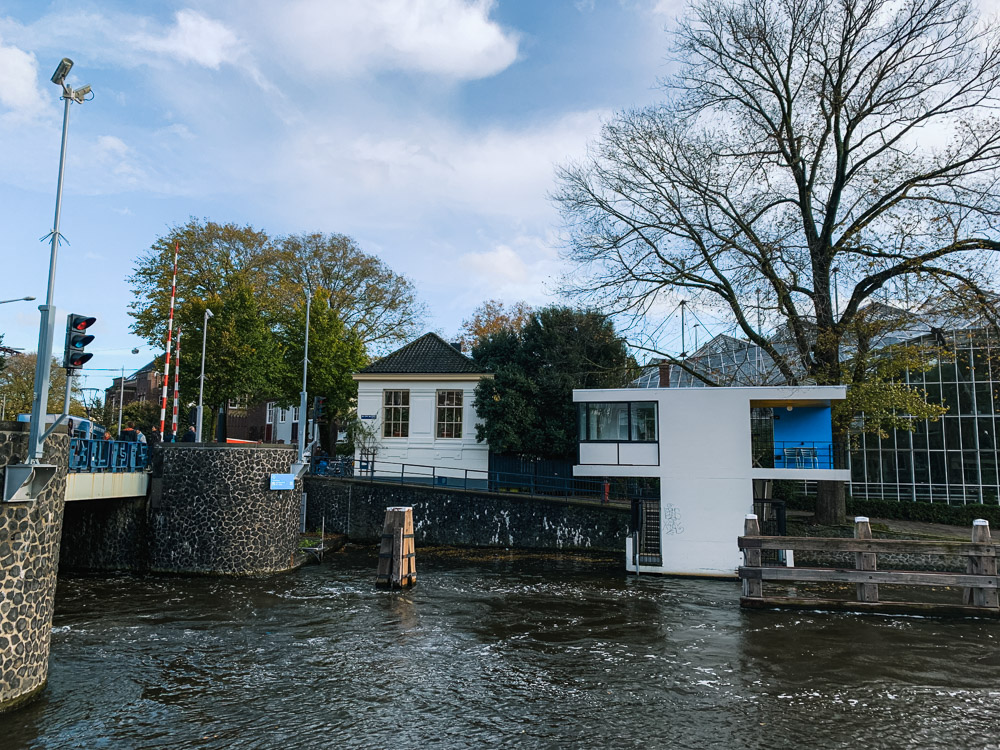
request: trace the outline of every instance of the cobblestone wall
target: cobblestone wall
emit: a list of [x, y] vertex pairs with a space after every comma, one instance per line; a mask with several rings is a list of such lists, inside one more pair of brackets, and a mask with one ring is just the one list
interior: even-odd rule
[[295, 454], [294, 448], [277, 446], [214, 446], [171, 444], [156, 450], [159, 455], [154, 464], [149, 517], [149, 568], [157, 572], [244, 575], [274, 573], [293, 567], [298, 546], [301, 500], [301, 480], [296, 480], [296, 490], [274, 491], [269, 489], [270, 473], [289, 473]]
[[[40, 496], [35, 501], [18, 503], [0, 503], [0, 712], [11, 709], [36, 695], [47, 681], [50, 640], [65, 492], [69, 439], [62, 428], [46, 442], [43, 461], [60, 467]], [[21, 463], [27, 458], [28, 424], [1, 422], [0, 427], [0, 469], [11, 463]]]
[[434, 487], [400, 486], [386, 483], [307, 476], [305, 483], [307, 498], [306, 527], [317, 530], [325, 516], [327, 532], [345, 533], [355, 541], [375, 541], [381, 536], [386, 506], [412, 506], [414, 510], [414, 533], [416, 543], [465, 546], [528, 549], [583, 549], [623, 554], [630, 514], [628, 509], [522, 496], [481, 493]]

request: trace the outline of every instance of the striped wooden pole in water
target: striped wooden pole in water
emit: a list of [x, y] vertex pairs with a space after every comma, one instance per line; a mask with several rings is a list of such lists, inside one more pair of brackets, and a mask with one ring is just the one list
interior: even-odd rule
[[406, 588], [416, 584], [413, 515], [412, 507], [388, 507], [386, 511], [380, 547], [376, 580], [376, 588]]

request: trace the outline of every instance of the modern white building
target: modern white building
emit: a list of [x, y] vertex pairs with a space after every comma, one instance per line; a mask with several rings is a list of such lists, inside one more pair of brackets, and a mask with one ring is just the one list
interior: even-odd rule
[[850, 473], [832, 441], [831, 404], [846, 397], [845, 386], [702, 388], [640, 388], [575, 390], [580, 429], [579, 460], [573, 474], [583, 477], [643, 477], [659, 479], [659, 501], [647, 504], [646, 527], [638, 537], [641, 547], [635, 551], [631, 536], [626, 542], [627, 569], [638, 572], [696, 576], [733, 577], [742, 561], [736, 539], [742, 534], [745, 515], [753, 511], [754, 480], [793, 479], [850, 481]]
[[450, 344], [434, 333], [428, 333], [355, 374], [358, 385], [358, 416], [372, 433], [368, 451], [359, 444], [355, 459], [359, 471], [387, 477], [405, 476], [409, 482], [413, 480], [472, 487], [488, 483], [489, 445], [476, 440], [477, 416], [474, 407], [475, 389], [481, 379], [492, 376], [461, 352], [457, 345]]

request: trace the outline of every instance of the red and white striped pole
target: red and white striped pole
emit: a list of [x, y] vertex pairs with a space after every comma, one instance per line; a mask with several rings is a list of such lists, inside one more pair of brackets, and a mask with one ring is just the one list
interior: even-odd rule
[[181, 349], [181, 337], [182, 331], [179, 327], [175, 351], [175, 360], [174, 367], [175, 373], [173, 399], [172, 424], [171, 429], [175, 443], [178, 439], [177, 435], [178, 419], [179, 393], [179, 365]]
[[171, 296], [165, 359], [165, 368], [162, 388], [161, 405], [160, 433], [163, 437], [165, 424], [167, 395], [170, 370], [170, 364], [172, 333], [176, 292], [176, 283], [179, 243], [175, 241], [175, 247]]

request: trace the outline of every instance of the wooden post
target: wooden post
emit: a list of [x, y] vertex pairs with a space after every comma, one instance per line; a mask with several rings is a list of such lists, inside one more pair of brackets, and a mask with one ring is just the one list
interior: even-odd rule
[[[743, 579], [743, 597], [762, 598], [762, 580], [758, 579]], [[760, 548], [746, 548], [744, 552], [744, 566], [757, 568], [761, 566], [762, 554]], [[760, 531], [757, 514], [747, 514], [745, 518], [744, 537], [760, 536]]]
[[[994, 588], [969, 588], [964, 589], [963, 596], [964, 603], [982, 607], [998, 607], [998, 591]], [[995, 576], [997, 572], [997, 562], [995, 557], [976, 555], [968, 555], [967, 573], [975, 575], [984, 575]], [[992, 543], [988, 520], [976, 518], [973, 522], [971, 541], [976, 544], [988, 545]]]
[[[861, 602], [879, 602], [878, 584], [860, 583], [856, 585], [857, 595], [857, 600]], [[877, 567], [876, 553], [855, 552], [856, 570], [875, 571]], [[858, 516], [855, 519], [855, 531], [854, 535], [856, 539], [872, 539], [872, 534], [868, 517]]]
[[413, 517], [412, 507], [389, 507], [386, 511], [379, 553], [376, 586], [380, 588], [405, 588], [416, 584]]

